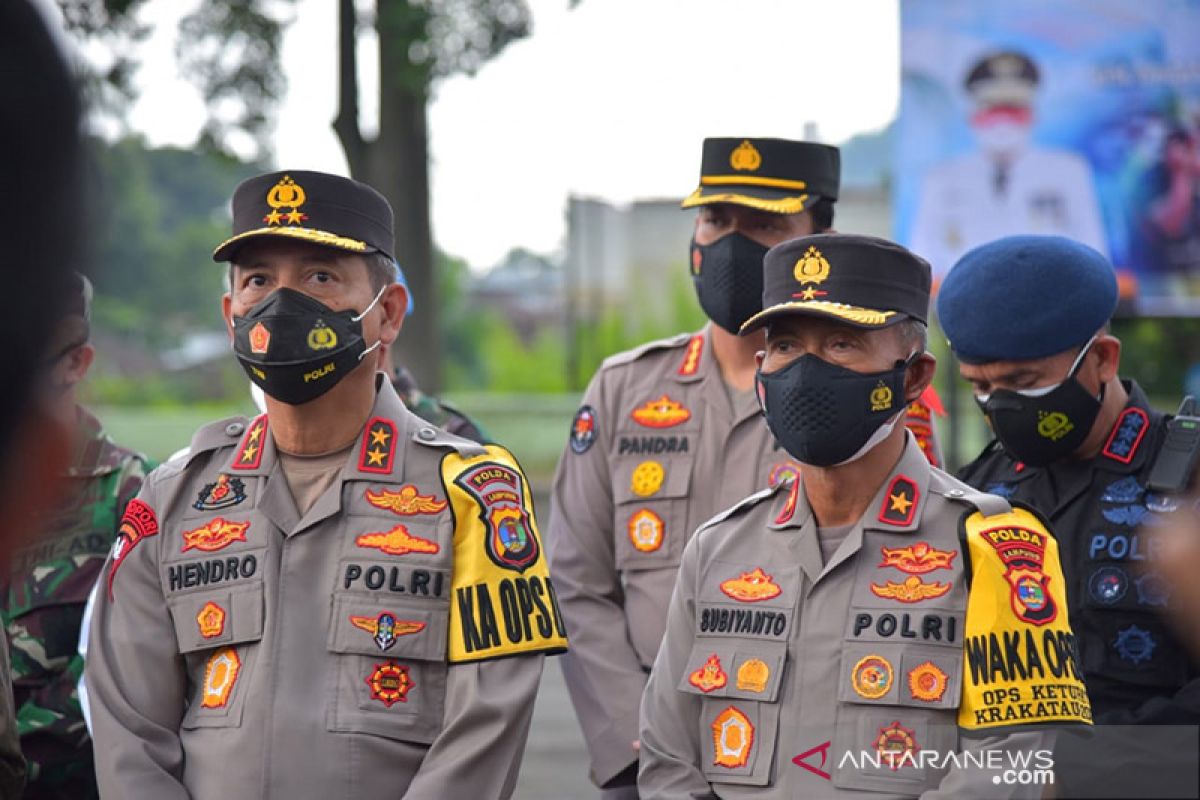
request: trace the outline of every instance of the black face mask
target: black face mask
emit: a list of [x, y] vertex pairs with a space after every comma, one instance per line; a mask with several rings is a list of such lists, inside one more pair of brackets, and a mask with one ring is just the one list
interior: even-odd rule
[[[904, 380], [907, 368], [916, 355], [906, 361], [899, 361], [893, 369], [876, 373], [861, 373], [829, 363], [812, 354], [806, 354], [778, 371], [771, 373], [758, 372], [756, 378], [758, 395], [769, 429], [783, 448], [803, 464], [826, 467], [844, 463], [865, 453], [872, 438], [905, 407]], [[890, 425], [883, 435], [891, 431]]]
[[288, 288], [280, 288], [252, 308], [246, 316], [234, 318], [234, 348], [236, 356], [251, 380], [272, 398], [291, 405], [299, 405], [315, 399], [331, 389], [358, 366], [364, 356], [380, 344], [365, 347], [361, 321], [382, 295], [382, 290], [360, 315], [348, 310], [337, 312], [310, 296]]
[[737, 334], [741, 325], [762, 309], [763, 281], [763, 260], [768, 248], [737, 232], [725, 236], [710, 245], [700, 245], [693, 239], [691, 246], [691, 273], [700, 304], [707, 316], [717, 325], [730, 333]]
[[1093, 342], [1089, 341], [1077, 357], [1065, 380], [1055, 386], [1023, 391], [997, 390], [986, 396], [977, 396], [975, 400], [986, 416], [996, 437], [1007, 452], [1015, 459], [1031, 466], [1043, 466], [1070, 456], [1080, 447], [1089, 434], [1101, 408], [1104, 391], [1103, 384], [1098, 397], [1092, 395], [1077, 381], [1076, 374]]

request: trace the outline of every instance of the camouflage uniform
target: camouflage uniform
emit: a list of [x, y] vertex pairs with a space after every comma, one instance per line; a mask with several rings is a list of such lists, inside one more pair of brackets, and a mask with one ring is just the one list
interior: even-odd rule
[[417, 384], [413, 375], [403, 367], [397, 367], [392, 379], [393, 387], [409, 410], [429, 423], [446, 431], [482, 444], [493, 443], [490, 437], [477, 423], [464, 414], [438, 398], [425, 394]]
[[144, 457], [114, 444], [95, 417], [80, 407], [75, 450], [64, 480], [64, 497], [46, 521], [43, 535], [13, 554], [11, 570], [4, 583], [2, 616], [10, 647], [18, 732], [28, 765], [26, 797], [82, 799], [96, 796], [91, 744], [80, 709], [77, 685], [84, 665], [77, 648], [84, 605], [112, 546], [125, 505], [138, 492], [147, 470]]

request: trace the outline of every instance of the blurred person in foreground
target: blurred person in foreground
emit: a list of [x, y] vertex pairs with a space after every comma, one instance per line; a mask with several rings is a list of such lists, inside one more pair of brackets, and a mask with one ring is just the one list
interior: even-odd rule
[[85, 604], [112, 546], [124, 508], [138, 491], [145, 476], [146, 460], [142, 455], [116, 445], [104, 432], [99, 421], [77, 402], [77, 392], [96, 354], [90, 340], [91, 284], [78, 273], [71, 291], [71, 304], [51, 342], [43, 406], [72, 438], [72, 459], [59, 477], [60, 495], [38, 521], [34, 535], [10, 556], [10, 571], [0, 582], [0, 609], [10, 650], [18, 729], [28, 766], [27, 798], [58, 798], [80, 800], [97, 796], [91, 741], [83, 720], [77, 688], [84, 662], [76, 649]]
[[[702, 330], [651, 343], [607, 358], [593, 378], [575, 418], [555, 476], [548, 538], [563, 611], [572, 634], [572, 649], [560, 663], [590, 753], [590, 777], [609, 799], [636, 798], [638, 708], [643, 687], [663, 635], [667, 606], [685, 544], [697, 526], [717, 512], [760, 489], [790, 481], [799, 466], [771, 437], [754, 394], [755, 352], [763, 347], [761, 332], [741, 339], [737, 330], [763, 306], [762, 260], [768, 248], [790, 239], [831, 229], [840, 181], [839, 149], [815, 143], [763, 138], [709, 138], [703, 142], [700, 184], [682, 206], [698, 209], [690, 252], [690, 270], [700, 306], [710, 321]], [[929, 405], [914, 402], [908, 419], [930, 459], [939, 461]], [[828, 291], [817, 280], [808, 288], [813, 300], [823, 303]]]
[[153, 471], [126, 513], [96, 601], [86, 668], [101, 795], [206, 800], [221, 798], [508, 798], [515, 788], [545, 654], [561, 651], [567, 644], [531, 505], [529, 484], [509, 452], [441, 432], [407, 410], [378, 368], [378, 349], [398, 337], [407, 302], [405, 289], [394, 282], [392, 209], [380, 194], [362, 183], [319, 172], [282, 170], [247, 179], [233, 194], [233, 235], [215, 249], [214, 261], [229, 262], [230, 289], [222, 305], [238, 361], [266, 396], [266, 414], [211, 423], [197, 431], [187, 454]]
[[[0, 2], [0, 238], [6, 245], [0, 267], [11, 302], [0, 323], [4, 346], [0, 369], [5, 378], [5, 391], [0, 392], [0, 506], [5, 512], [0, 524], [0, 555], [6, 554], [18, 538], [27, 535], [38, 512], [50, 505], [57, 488], [56, 478], [69, 459], [67, 434], [38, 406], [35, 389], [41, 383], [47, 346], [65, 305], [71, 263], [78, 263], [87, 224], [80, 199], [84, 196], [78, 89], [39, 11], [25, 0]], [[9, 675], [7, 646], [0, 640], [0, 798], [19, 797], [26, 769], [20, 752]]]
[[1116, 274], [1108, 259], [1089, 246], [1063, 237], [1026, 235], [1003, 238], [970, 251], [951, 269], [938, 294], [937, 309], [942, 328], [995, 438], [958, 476], [974, 487], [1030, 505], [1048, 519], [1060, 544], [1072, 626], [1077, 634], [1081, 662], [1097, 725], [1090, 738], [1061, 737], [1056, 760], [1062, 797], [1194, 796], [1198, 765], [1195, 731], [1200, 719], [1200, 662], [1189, 656], [1165, 612], [1175, 587], [1151, 560], [1159, 515], [1176, 508], [1178, 500], [1151, 489], [1148, 479], [1163, 455], [1170, 417], [1154, 409], [1137, 382], [1120, 377], [1121, 343], [1107, 328], [1118, 299]]
[[[833, 234], [801, 237], [770, 249], [764, 263], [764, 309], [741, 328], [745, 335], [766, 328], [765, 352], [758, 353], [757, 393], [770, 431], [802, 468], [796, 481], [757, 493], [702, 525], [684, 550], [662, 644], [642, 700], [640, 793], [647, 798], [915, 798], [934, 799], [1040, 797], [1042, 786], [1000, 785], [1003, 769], [1047, 763], [1056, 724], [1089, 724], [1087, 697], [1078, 673], [1056, 545], [1038, 516], [1001, 498], [975, 491], [930, 464], [902, 421], [905, 409], [933, 379], [936, 361], [925, 349], [931, 278], [929, 264], [896, 244], [873, 237]], [[1013, 666], [1046, 658], [1039, 673]], [[827, 293], [821, 300], [804, 299], [815, 284]], [[1052, 691], [1054, 702], [1035, 702]]]

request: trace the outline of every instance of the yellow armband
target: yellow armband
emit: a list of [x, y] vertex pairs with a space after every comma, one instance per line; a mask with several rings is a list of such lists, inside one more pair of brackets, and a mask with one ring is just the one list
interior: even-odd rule
[[527, 481], [513, 458], [504, 448], [487, 446], [488, 454], [467, 458], [453, 452], [441, 461], [442, 481], [454, 515], [455, 529], [448, 658], [452, 664], [525, 653], [563, 651], [566, 647], [566, 633], [548, 572], [547, 561], [532, 513], [532, 501]]
[[959, 712], [959, 727], [974, 730], [1039, 723], [1091, 723], [1091, 710], [1078, 661], [1076, 640], [1068, 621], [1066, 590], [1059, 559], [1057, 542], [1033, 513], [1018, 507], [1007, 513], [986, 517], [975, 511], [963, 520], [973, 572], [965, 623], [962, 700]]

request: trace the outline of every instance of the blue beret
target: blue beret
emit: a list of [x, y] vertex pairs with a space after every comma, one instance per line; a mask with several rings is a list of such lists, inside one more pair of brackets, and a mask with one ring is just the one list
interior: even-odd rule
[[1108, 322], [1118, 303], [1118, 289], [1114, 269], [1105, 257], [1091, 247], [1063, 237], [1021, 235], [1007, 237], [975, 248], [964, 255], [949, 272], [939, 289], [936, 305], [939, 321], [956, 356], [964, 363], [973, 364], [1012, 360], [1029, 360], [1052, 356], [1083, 344]]

